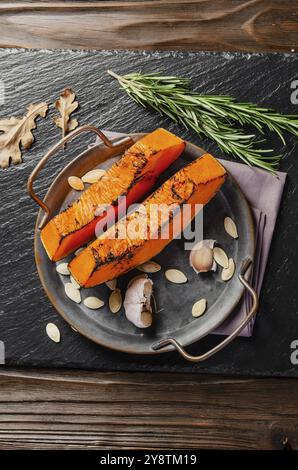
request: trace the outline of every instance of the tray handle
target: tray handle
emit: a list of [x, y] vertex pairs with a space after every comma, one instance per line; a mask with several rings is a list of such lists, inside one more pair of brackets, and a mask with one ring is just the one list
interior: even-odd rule
[[102, 141], [107, 147], [115, 149], [122, 148], [125, 143], [130, 144], [134, 143], [130, 137], [125, 137], [115, 142], [113, 142], [100, 130], [94, 126], [89, 124], [81, 126], [71, 132], [52, 147], [48, 151], [36, 166], [30, 175], [28, 179], [27, 185], [27, 189], [30, 196], [40, 207], [40, 208], [46, 212], [46, 214], [41, 223], [38, 229], [41, 229], [51, 215], [51, 210], [46, 204], [46, 203], [37, 196], [33, 188], [33, 184], [37, 176], [49, 158], [54, 155], [57, 151], [65, 145], [65, 143], [73, 139], [82, 133], [87, 131], [95, 133]]
[[171, 337], [163, 339], [155, 343], [151, 346], [153, 350], [158, 350], [163, 348], [169, 345], [173, 345], [183, 358], [191, 362], [201, 362], [209, 358], [229, 344], [244, 328], [252, 319], [255, 315], [258, 308], [259, 302], [257, 294], [245, 278], [245, 275], [252, 263], [251, 259], [248, 258], [243, 261], [238, 277], [240, 281], [250, 293], [252, 297], [253, 303], [251, 309], [246, 317], [234, 331], [221, 342], [217, 345], [208, 351], [203, 354], [198, 356], [194, 356], [187, 353], [177, 340]]

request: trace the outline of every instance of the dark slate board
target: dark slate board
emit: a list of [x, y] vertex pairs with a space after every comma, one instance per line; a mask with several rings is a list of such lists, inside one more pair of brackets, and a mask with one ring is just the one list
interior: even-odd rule
[[[60, 137], [59, 130], [52, 125], [51, 118], [54, 112], [52, 107], [48, 119], [39, 121], [35, 134], [38, 138], [32, 149], [25, 154], [23, 163], [0, 172], [1, 203], [0, 208], [1, 232], [0, 257], [1, 261], [0, 318], [0, 338], [5, 344], [7, 366], [65, 367], [108, 370], [200, 372], [252, 375], [298, 376], [298, 365], [292, 365], [290, 359], [292, 341], [298, 339], [297, 250], [298, 216], [298, 178], [297, 139], [289, 137], [285, 148], [274, 138], [270, 137], [271, 143], [285, 155], [280, 168], [289, 174], [271, 250], [271, 254], [261, 298], [261, 303], [253, 339], [238, 338], [225, 350], [203, 364], [192, 364], [185, 362], [175, 352], [153, 357], [137, 357], [114, 352], [94, 344], [73, 331], [59, 316], [51, 305], [41, 287], [35, 266], [33, 251], [33, 231], [37, 208], [26, 193], [26, 180], [31, 171], [47, 149]], [[193, 87], [202, 92], [231, 94], [242, 100], [249, 100], [293, 115], [298, 109], [290, 102], [291, 82], [297, 78], [297, 56], [228, 53], [132, 52], [89, 52], [0, 50], [0, 79], [5, 83], [5, 103], [0, 105], [0, 117], [22, 114], [28, 103], [46, 100], [53, 103], [66, 85], [76, 90], [81, 106], [77, 114], [81, 124], [90, 122], [99, 127], [123, 132], [148, 131], [162, 125], [177, 133], [182, 131], [165, 119], [136, 105], [119, 89], [117, 83], [106, 74], [107, 68], [122, 73], [140, 70], [150, 72], [159, 71], [191, 78]], [[90, 138], [69, 146], [65, 153], [61, 152], [46, 168], [36, 187], [42, 193], [57, 171], [90, 142]], [[63, 340], [59, 345], [50, 342], [45, 333], [45, 325], [50, 321], [58, 324]], [[209, 337], [189, 348], [191, 353], [196, 354], [217, 342], [219, 337]], [[183, 131], [184, 136], [209, 150], [219, 157], [223, 156], [211, 142], [200, 142], [197, 136]]]

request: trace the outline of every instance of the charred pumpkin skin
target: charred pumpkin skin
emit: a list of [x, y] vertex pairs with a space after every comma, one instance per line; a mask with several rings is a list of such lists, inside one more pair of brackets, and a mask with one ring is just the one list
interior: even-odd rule
[[[171, 218], [166, 228], [169, 235], [165, 238], [141, 238], [131, 239], [128, 235], [125, 239], [113, 238], [113, 233], [127, 227], [132, 222], [138, 225], [144, 223], [142, 212], [137, 211], [122, 219], [114, 226], [92, 243], [68, 264], [71, 273], [81, 286], [90, 287], [100, 284], [116, 277], [147, 261], [165, 248], [178, 233], [185, 228], [194, 217], [199, 209], [198, 205], [206, 205], [220, 188], [224, 181], [226, 176], [225, 170], [219, 162], [209, 154], [205, 154], [197, 160], [181, 170], [166, 182], [143, 203], [148, 215], [152, 204], [165, 204], [170, 205], [175, 204], [180, 207], [184, 204], [190, 204], [191, 210], [187, 217], [177, 223], [177, 217], [181, 218], [181, 212]], [[162, 219], [158, 229], [161, 230], [164, 226]], [[146, 234], [150, 227], [146, 225]]]
[[[60, 260], [94, 238], [97, 224], [108, 227], [116, 222], [118, 215], [118, 198], [126, 195], [126, 206], [140, 201], [151, 191], [159, 176], [172, 162], [178, 158], [185, 148], [185, 141], [163, 129], [158, 129], [138, 141], [126, 151], [122, 158], [111, 167], [99, 182], [93, 184], [67, 209], [53, 218], [41, 231], [41, 240], [50, 259], [54, 261]], [[96, 216], [96, 210], [99, 205], [105, 205], [110, 208], [102, 215]]]

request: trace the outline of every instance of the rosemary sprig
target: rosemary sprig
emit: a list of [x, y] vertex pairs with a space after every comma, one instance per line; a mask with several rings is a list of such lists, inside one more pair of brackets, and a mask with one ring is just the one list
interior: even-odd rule
[[298, 137], [298, 117], [294, 115], [284, 115], [269, 109], [260, 107], [254, 104], [237, 102], [233, 97], [222, 95], [203, 95], [190, 90], [188, 79], [171, 76], [164, 76], [157, 74], [151, 74], [131, 73], [121, 77], [112, 71], [107, 71], [111, 76], [117, 79], [121, 86], [131, 98], [144, 107], [150, 107], [158, 112], [167, 116], [175, 122], [193, 130], [202, 137], [204, 136], [214, 141], [226, 153], [239, 158], [247, 164], [257, 166], [272, 172], [276, 170], [282, 155], [272, 155], [273, 150], [260, 148], [257, 144], [265, 140], [257, 140], [255, 134], [246, 134], [241, 126], [248, 125], [255, 127], [258, 132], [262, 134], [267, 129], [277, 134], [285, 145], [283, 133], [288, 132]]

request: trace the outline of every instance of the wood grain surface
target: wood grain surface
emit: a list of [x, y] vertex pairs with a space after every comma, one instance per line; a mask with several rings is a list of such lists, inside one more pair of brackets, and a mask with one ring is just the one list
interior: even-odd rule
[[[191, 448], [221, 448], [266, 449], [298, 448], [297, 407], [298, 381], [283, 379], [240, 379], [200, 376], [163, 374], [27, 371], [0, 369], [0, 449], [84, 449], [151, 448], [158, 449]], [[0, 1], [0, 47], [102, 49], [106, 48], [271, 51], [295, 52], [298, 45], [297, 1], [263, 0], [216, 0], [212, 1], [200, 0], [158, 0], [150, 1], [51, 2], [10, 2]]]
[[298, 448], [298, 409], [296, 405], [298, 382], [293, 380], [252, 379], [227, 379], [189, 375], [151, 374], [70, 372], [58, 373], [49, 371], [41, 372], [0, 371], [1, 384], [0, 403], [0, 449], [83, 449], [141, 449], [196, 449], [201, 448], [282, 449], [286, 446]]
[[75, 2], [63, 1], [44, 2], [36, 1], [10, 2], [0, 1], [0, 47], [56, 48], [108, 49], [112, 48], [131, 49], [176, 49], [211, 50], [272, 51], [290, 51], [298, 47], [297, 32], [298, 0], [281, 1], [277, 0], [155, 0], [151, 1], [79, 1]]

